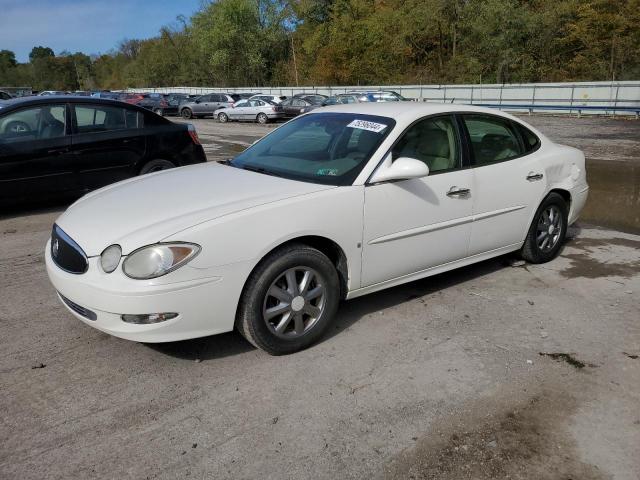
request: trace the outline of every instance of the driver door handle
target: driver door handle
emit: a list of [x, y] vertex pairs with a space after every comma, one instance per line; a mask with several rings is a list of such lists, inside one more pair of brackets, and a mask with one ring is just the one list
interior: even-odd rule
[[540, 180], [543, 178], [543, 174], [542, 173], [538, 173], [530, 172], [529, 173], [526, 178], [529, 181], [535, 181]]
[[460, 188], [456, 186], [452, 186], [449, 190], [446, 195], [451, 197], [456, 196], [468, 196], [470, 193], [470, 189], [466, 188]]

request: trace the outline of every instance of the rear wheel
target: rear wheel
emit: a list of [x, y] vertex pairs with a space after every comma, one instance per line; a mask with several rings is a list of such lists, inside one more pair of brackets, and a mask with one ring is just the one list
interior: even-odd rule
[[568, 207], [563, 197], [556, 193], [551, 193], [546, 197], [537, 210], [521, 251], [522, 258], [532, 263], [542, 263], [550, 261], [557, 256], [564, 241], [568, 225]]
[[181, 116], [186, 119], [189, 119], [193, 117], [193, 113], [191, 109], [189, 108], [183, 108], [181, 111]]
[[175, 168], [175, 164], [167, 160], [161, 159], [155, 159], [157, 160], [152, 160], [143, 165], [140, 171], [140, 175], [145, 175], [143, 174], [151, 173], [168, 169]]
[[265, 124], [269, 122], [268, 116], [264, 113], [259, 113], [257, 116], [257, 122], [261, 124]]
[[241, 334], [254, 345], [273, 355], [293, 353], [307, 347], [320, 338], [330, 323], [337, 310], [340, 298], [340, 291], [338, 275], [332, 262], [320, 251], [302, 244], [292, 244], [284, 247], [268, 255], [254, 270], [247, 281], [241, 297], [236, 320], [236, 325]]
[[218, 116], [218, 120], [220, 123], [224, 123], [228, 122], [229, 118], [228, 118], [227, 114], [223, 113], [219, 113]]

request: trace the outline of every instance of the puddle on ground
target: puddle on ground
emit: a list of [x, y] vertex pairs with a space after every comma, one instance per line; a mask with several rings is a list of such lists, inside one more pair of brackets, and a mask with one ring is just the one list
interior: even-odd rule
[[[385, 469], [384, 479], [435, 479], [442, 480], [475, 479], [480, 480], [526, 478], [541, 480], [573, 479], [578, 480], [600, 480], [611, 478], [596, 467], [580, 461], [574, 440], [566, 430], [568, 419], [576, 408], [576, 400], [569, 395], [562, 393], [561, 388], [549, 388], [525, 400], [506, 405], [504, 395], [479, 401], [465, 409], [459, 417], [443, 419], [437, 422], [425, 437], [418, 439], [414, 448], [395, 457]], [[503, 405], [496, 412], [495, 402]]]
[[564, 252], [562, 256], [570, 260], [571, 265], [559, 272], [564, 278], [575, 278], [580, 277], [593, 279], [612, 276], [626, 278], [631, 278], [640, 272], [640, 260], [637, 255], [633, 258], [626, 258], [621, 261], [604, 261], [597, 258], [599, 252], [607, 251], [613, 246], [627, 248], [640, 253], [640, 241], [636, 240], [617, 237], [602, 239], [575, 237], [568, 241], [567, 246], [582, 250], [578, 253], [570, 253]]
[[588, 200], [582, 213], [580, 219], [586, 222], [630, 233], [640, 234], [640, 158], [636, 162], [587, 159], [587, 179], [590, 187]]

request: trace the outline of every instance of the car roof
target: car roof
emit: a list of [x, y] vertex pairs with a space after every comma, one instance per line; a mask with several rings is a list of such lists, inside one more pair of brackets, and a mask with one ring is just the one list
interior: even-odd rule
[[358, 103], [331, 105], [313, 111], [313, 113], [330, 112], [335, 112], [361, 114], [384, 116], [392, 118], [411, 121], [412, 119], [434, 114], [462, 112], [469, 112], [488, 113], [494, 115], [512, 118], [512, 116], [503, 112], [493, 109], [488, 108], [462, 104], [415, 102], [366, 102], [362, 103]]
[[2, 111], [5, 111], [9, 108], [33, 105], [35, 106], [44, 104], [57, 103], [98, 104], [111, 105], [123, 107], [124, 106], [133, 107], [144, 112], [144, 109], [135, 106], [121, 101], [103, 98], [71, 95], [50, 95], [48, 96], [34, 96], [13, 98], [2, 102]]

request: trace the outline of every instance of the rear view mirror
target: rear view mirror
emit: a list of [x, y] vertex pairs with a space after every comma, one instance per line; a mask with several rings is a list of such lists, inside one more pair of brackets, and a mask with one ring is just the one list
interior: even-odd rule
[[423, 162], [413, 158], [405, 157], [401, 157], [392, 162], [390, 154], [374, 173], [370, 183], [377, 183], [394, 180], [402, 180], [414, 178], [421, 178], [429, 175], [429, 167]]

